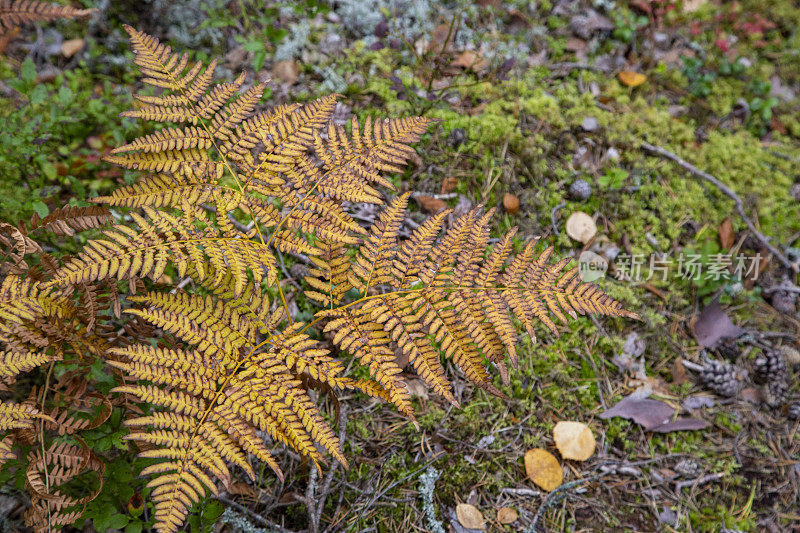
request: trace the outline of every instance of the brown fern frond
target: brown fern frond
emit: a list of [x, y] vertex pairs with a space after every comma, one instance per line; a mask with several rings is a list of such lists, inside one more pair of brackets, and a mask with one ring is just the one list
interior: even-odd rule
[[79, 9], [36, 0], [0, 0], [0, 30], [6, 31], [22, 25], [40, 21], [50, 21], [62, 18], [70, 19], [88, 16], [98, 10], [94, 9]]
[[55, 210], [43, 218], [39, 218], [38, 214], [34, 214], [30, 220], [30, 226], [29, 233], [40, 228], [58, 235], [72, 236], [77, 231], [99, 228], [109, 223], [113, 218], [112, 214], [107, 208], [100, 206], [78, 207], [68, 206]]
[[[37, 532], [50, 532], [62, 526], [74, 523], [83, 513], [86, 505], [98, 496], [102, 489], [105, 463], [94, 455], [82, 440], [73, 437], [78, 445], [67, 442], [55, 442], [43, 453], [37, 448], [29, 454], [26, 472], [26, 484], [31, 495], [32, 506], [25, 511], [25, 524]], [[80, 498], [71, 497], [65, 488], [68, 483], [78, 477], [93, 471], [99, 479], [99, 487]]]

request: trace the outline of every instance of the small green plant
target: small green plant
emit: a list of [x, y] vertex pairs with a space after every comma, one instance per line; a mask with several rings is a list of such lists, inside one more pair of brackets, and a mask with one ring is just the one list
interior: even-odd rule
[[613, 32], [613, 37], [618, 40], [627, 43], [631, 43], [639, 30], [646, 28], [649, 23], [649, 19], [645, 16], [641, 15], [637, 15], [629, 10], [614, 10], [613, 15], [615, 28]]

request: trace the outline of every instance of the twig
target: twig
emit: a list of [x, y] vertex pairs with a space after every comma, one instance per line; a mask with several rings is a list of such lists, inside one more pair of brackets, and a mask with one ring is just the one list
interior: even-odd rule
[[533, 519], [530, 526], [526, 531], [526, 533], [537, 533], [536, 527], [541, 516], [548, 508], [556, 504], [564, 498], [566, 497], [566, 491], [584, 483], [595, 480], [604, 474], [596, 474], [563, 484], [556, 488], [552, 492], [548, 493]]
[[711, 474], [700, 477], [692, 480], [682, 481], [676, 482], [675, 488], [676, 492], [680, 492], [683, 488], [690, 487], [694, 488], [699, 485], [718, 480], [725, 476], [724, 471], [719, 473]]
[[292, 531], [268, 520], [263, 516], [232, 500], [222, 495], [213, 496], [215, 499], [237, 510], [237, 511], [245, 513], [261, 525], [271, 529], [279, 533], [293, 533]]
[[507, 494], [514, 496], [527, 496], [532, 497], [539, 496], [543, 493], [537, 490], [524, 488], [503, 488], [500, 493]]
[[[317, 526], [318, 529], [326, 499], [330, 492], [332, 481], [340, 465], [337, 460], [330, 468], [324, 482], [321, 490], [314, 505], [309, 507], [309, 512], [314, 512]], [[347, 405], [341, 405], [339, 415], [339, 447], [342, 451], [346, 437], [347, 415]]]
[[[234, 217], [232, 213], [228, 213], [227, 217], [233, 226], [238, 230], [243, 233], [247, 234], [253, 227], [244, 224]], [[203, 203], [200, 207], [211, 213], [216, 214], [217, 210], [215, 206]]]
[[553, 208], [551, 212], [551, 223], [554, 235], [558, 236], [559, 232], [556, 223], [556, 215], [559, 210], [567, 205], [567, 202], [562, 202]]
[[785, 256], [778, 248], [772, 245], [767, 237], [757, 230], [754, 224], [746, 214], [742, 200], [735, 192], [717, 178], [699, 169], [673, 153], [663, 148], [641, 141], [640, 146], [647, 152], [665, 158], [673, 162], [694, 176], [714, 185], [719, 190], [733, 201], [737, 212], [753, 235], [761, 244], [765, 248], [785, 266], [797, 273], [797, 266], [790, 261]]

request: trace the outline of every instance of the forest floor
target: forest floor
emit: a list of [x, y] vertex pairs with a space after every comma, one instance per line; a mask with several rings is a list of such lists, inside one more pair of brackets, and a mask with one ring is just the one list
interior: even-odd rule
[[[143, 126], [117, 115], [130, 106], [135, 73], [121, 26], [128, 23], [202, 59], [220, 57], [222, 78], [248, 70], [248, 81], [271, 78], [265, 105], [308, 100], [334, 91], [342, 95], [336, 118], [424, 115], [438, 119], [420, 144], [410, 170], [393, 178], [399, 190], [414, 190], [415, 222], [445, 206], [462, 212], [478, 204], [497, 208], [497, 236], [518, 225], [520, 241], [537, 234], [561, 257], [588, 258], [601, 267], [599, 284], [643, 320], [580, 318], [555, 337], [543, 329], [534, 345], [526, 335], [520, 342], [520, 362], [499, 399], [473, 389], [453, 370], [449, 371], [461, 409], [454, 409], [410, 374], [406, 377], [417, 404], [419, 431], [392, 408], [360, 398], [348, 403], [345, 455], [352, 458], [350, 470], [330, 466], [318, 477], [290, 453], [281, 454], [286, 484], [266, 474], [255, 484], [236, 483], [219, 500], [228, 508], [218, 530], [363, 531], [471, 531], [468, 511], [478, 511], [487, 531], [787, 531], [800, 529], [800, 365], [796, 275], [800, 250], [793, 247], [800, 236], [800, 9], [787, 0], [768, 2], [562, 0], [557, 2], [359, 0], [281, 7], [282, 3], [154, 0], [150, 2], [82, 2], [100, 10], [88, 23], [61, 22], [23, 31], [0, 55], [0, 174], [1, 220], [13, 221], [106, 192], [131, 176], [99, 160], [104, 152], [143, 131]], [[596, 440], [596, 451], [585, 461], [564, 459], [554, 442], [553, 427], [561, 420], [586, 423]], [[563, 484], [549, 493], [528, 477], [523, 457], [537, 447], [554, 454], [563, 472]], [[22, 92], [6, 83], [31, 66], [36, 75]], [[310, 304], [288, 284], [292, 309], [308, 315]], [[304, 503], [309, 496], [320, 505], [318, 524]], [[374, 209], [352, 206], [366, 223], [375, 219]]]

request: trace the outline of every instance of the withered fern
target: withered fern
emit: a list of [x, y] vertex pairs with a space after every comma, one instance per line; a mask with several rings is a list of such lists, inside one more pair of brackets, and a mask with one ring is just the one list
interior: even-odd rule
[[[496, 368], [503, 383], [508, 381], [508, 364], [517, 364], [518, 324], [534, 339], [537, 323], [558, 335], [560, 325], [584, 313], [637, 318], [593, 284], [582, 283], [566, 258], [551, 264], [552, 247], [537, 252], [537, 238], [515, 253], [515, 229], [490, 244], [492, 210], [475, 209], [458, 216], [448, 211], [435, 214], [402, 240], [399, 232], [407, 213], [408, 192], [386, 200], [383, 192], [394, 188], [386, 173], [399, 172], [432, 121], [419, 117], [351, 122], [349, 131], [331, 121], [338, 95], [327, 96], [304, 105], [285, 105], [259, 112], [263, 82], [245, 88], [246, 76], [214, 85], [215, 60], [207, 66], [176, 53], [152, 37], [127, 26], [144, 84], [156, 90], [137, 95], [135, 108], [122, 115], [162, 124], [159, 130], [116, 148], [106, 160], [144, 173], [140, 180], [94, 200], [115, 209], [128, 208], [132, 224], [121, 223], [109, 228], [37, 282], [10, 274], [3, 283], [1, 339], [11, 350], [0, 355], [0, 375], [11, 376], [61, 357], [36, 330], [35, 321], [51, 316], [78, 329], [81, 339], [96, 335], [93, 349], [124, 376], [124, 385], [113, 389], [123, 397], [157, 407], [153, 412], [128, 418], [129, 439], [142, 443], [140, 456], [158, 460], [142, 472], [149, 480], [158, 531], [178, 531], [193, 504], [233, 480], [232, 465], [254, 479], [250, 456], [266, 464], [280, 477], [284, 476], [270, 450], [275, 442], [289, 446], [319, 466], [327, 454], [346, 464], [339, 442], [308, 388], [313, 384], [333, 393], [351, 388], [388, 401], [413, 421], [414, 409], [394, 353], [402, 351], [415, 371], [436, 393], [456, 405], [444, 363], [450, 361], [468, 380], [489, 393], [501, 395], [491, 373]], [[77, 311], [72, 294], [124, 281], [132, 289], [122, 314], [138, 324], [147, 323], [176, 341], [167, 344], [111, 342], [72, 318]], [[308, 323], [294, 321], [279, 281], [281, 252], [307, 258], [310, 265], [304, 291], [320, 308]], [[0, 404], [0, 430], [28, 424], [37, 417], [50, 417], [29, 404]], [[357, 202], [386, 205], [373, 225], [365, 231], [345, 207]], [[23, 233], [4, 239], [20, 258], [31, 248]], [[346, 372], [346, 354], [368, 371], [369, 379], [355, 379]], [[85, 226], [94, 228], [108, 220], [105, 211], [83, 212]], [[167, 272], [194, 284], [157, 290]], [[82, 228], [56, 219], [49, 224], [63, 231]], [[262, 287], [273, 287], [281, 300], [273, 306]], [[0, 455], [12, 453], [3, 440]]]

